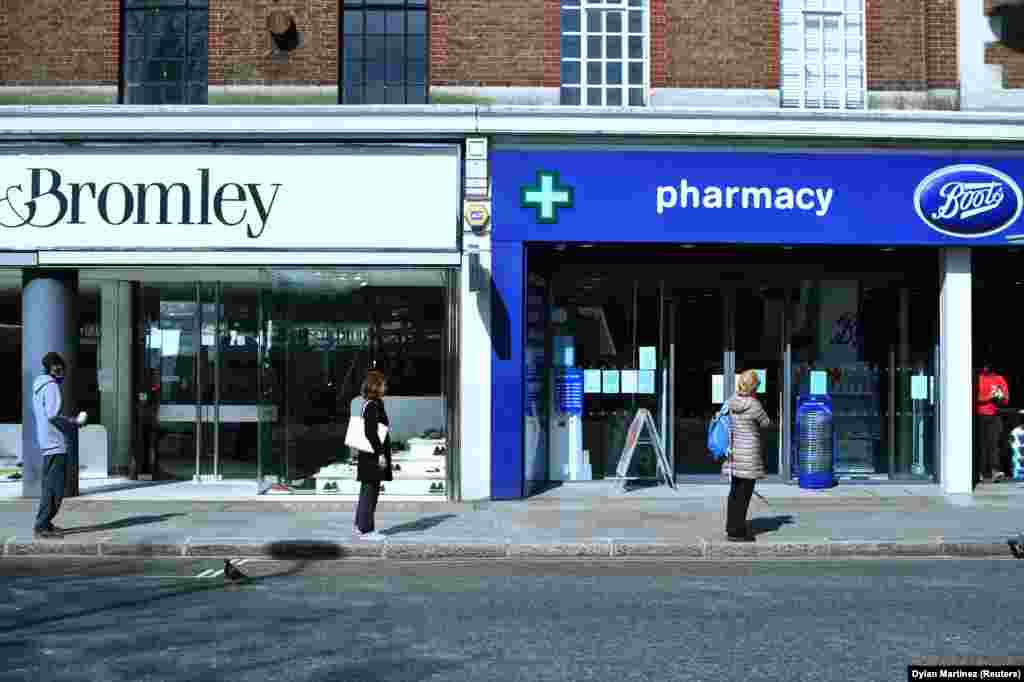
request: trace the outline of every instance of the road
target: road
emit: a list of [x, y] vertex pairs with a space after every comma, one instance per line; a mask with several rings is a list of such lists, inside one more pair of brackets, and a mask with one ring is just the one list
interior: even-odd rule
[[904, 680], [915, 656], [1024, 656], [1022, 577], [1024, 562], [1015, 560], [946, 560], [713, 562], [583, 561], [392, 563], [378, 561], [246, 562], [241, 567], [251, 579], [227, 585], [215, 560], [4, 559], [0, 560], [0, 680], [223, 680], [342, 681], [615, 680]]

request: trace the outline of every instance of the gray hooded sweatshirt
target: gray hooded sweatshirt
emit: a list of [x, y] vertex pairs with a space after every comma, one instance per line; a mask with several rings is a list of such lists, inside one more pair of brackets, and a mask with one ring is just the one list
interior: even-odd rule
[[62, 396], [61, 389], [52, 376], [46, 374], [38, 376], [33, 385], [33, 410], [35, 421], [37, 443], [44, 457], [55, 454], [67, 454], [67, 445], [65, 436], [52, 422], [53, 417], [61, 414], [62, 404]]

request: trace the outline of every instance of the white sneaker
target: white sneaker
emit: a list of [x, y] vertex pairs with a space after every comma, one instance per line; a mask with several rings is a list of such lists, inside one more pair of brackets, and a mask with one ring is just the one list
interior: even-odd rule
[[88, 421], [88, 416], [85, 411], [81, 411], [78, 415], [75, 421], [81, 427], [85, 425]]
[[377, 531], [374, 531], [366, 533], [360, 533], [356, 535], [360, 539], [370, 541], [382, 541], [386, 539], [386, 536]]

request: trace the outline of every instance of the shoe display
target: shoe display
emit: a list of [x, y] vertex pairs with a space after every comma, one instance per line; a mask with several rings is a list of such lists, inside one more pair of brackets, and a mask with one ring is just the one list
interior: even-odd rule
[[373, 531], [366, 533], [358, 533], [358, 539], [369, 541], [382, 541], [386, 539], [386, 536], [377, 531]]
[[750, 535], [737, 536], [727, 535], [727, 541], [732, 542], [754, 542], [755, 538]]
[[59, 539], [64, 536], [60, 533], [52, 530], [46, 529], [35, 529], [33, 534], [35, 539]]
[[1006, 479], [1006, 475], [1000, 471], [993, 471], [992, 476], [992, 482], [997, 483], [1002, 481]]
[[81, 411], [77, 416], [75, 421], [79, 427], [85, 426], [88, 421], [88, 416], [85, 411]]

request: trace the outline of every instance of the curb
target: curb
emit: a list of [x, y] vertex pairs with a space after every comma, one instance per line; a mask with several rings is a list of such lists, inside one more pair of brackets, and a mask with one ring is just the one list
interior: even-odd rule
[[244, 557], [286, 560], [388, 559], [398, 561], [412, 561], [594, 558], [599, 559], [674, 559], [697, 560], [758, 559], [949, 558], [1006, 558], [1014, 556], [1007, 541], [947, 542], [940, 539], [926, 542], [860, 541], [733, 543], [702, 540], [679, 543], [637, 542], [610, 540], [588, 542], [528, 543], [446, 542], [442, 543], [378, 542], [337, 543], [329, 541], [307, 540], [258, 541], [253, 539], [188, 540], [181, 544], [163, 543], [78, 542], [63, 540], [33, 540], [11, 537], [3, 543], [3, 557], [54, 556], [83, 556], [113, 558], [203, 558]]

